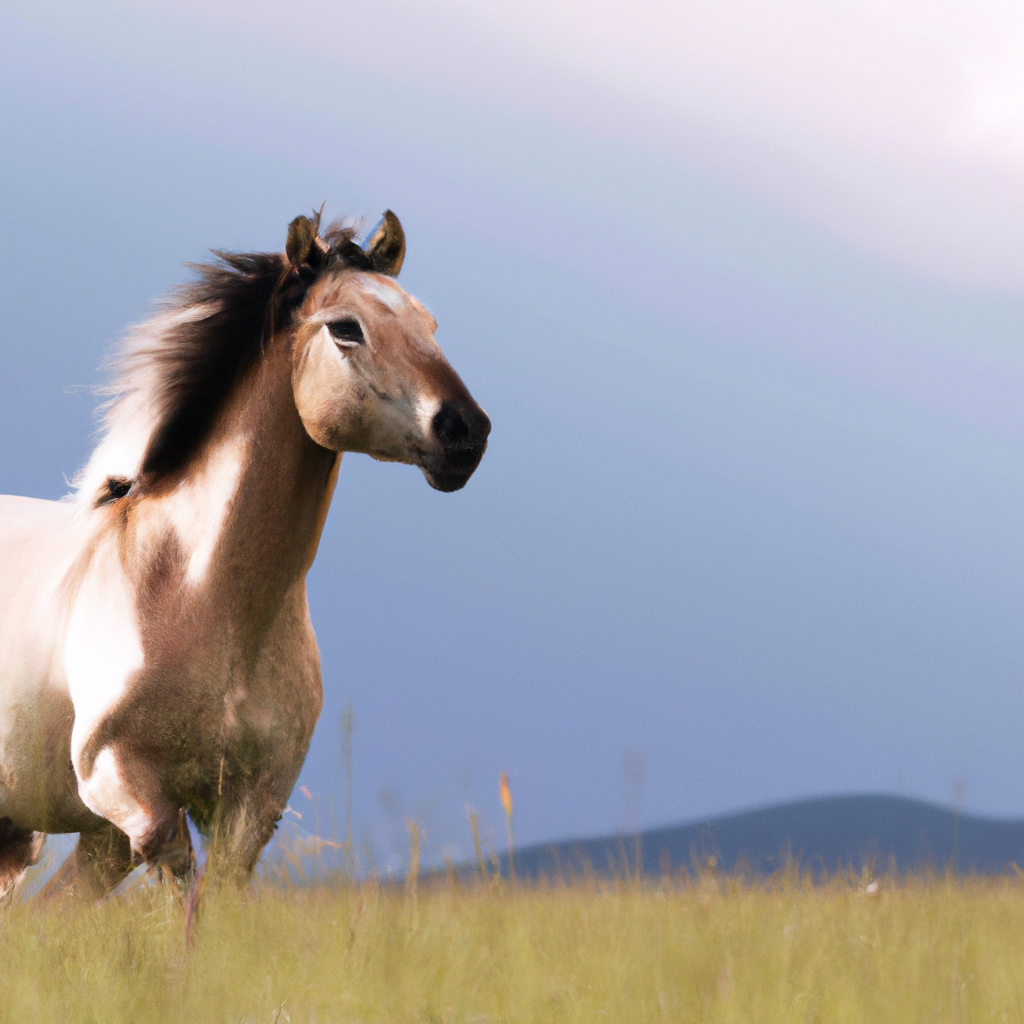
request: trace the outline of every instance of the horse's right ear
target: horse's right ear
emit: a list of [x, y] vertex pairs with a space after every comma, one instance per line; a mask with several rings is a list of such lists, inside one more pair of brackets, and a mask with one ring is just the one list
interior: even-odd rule
[[318, 236], [320, 218], [314, 219], [304, 216], [298, 216], [289, 225], [285, 250], [286, 256], [293, 267], [297, 268], [304, 264], [319, 265], [326, 249]]

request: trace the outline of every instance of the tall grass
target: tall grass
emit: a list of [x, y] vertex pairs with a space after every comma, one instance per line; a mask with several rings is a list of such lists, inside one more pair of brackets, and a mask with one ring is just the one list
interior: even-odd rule
[[163, 887], [140, 886], [96, 908], [50, 908], [27, 901], [0, 918], [0, 1022], [123, 1022], [474, 1022], [706, 1021], [711, 1022], [990, 1022], [1024, 1020], [1024, 883], [1021, 879], [885, 878], [870, 886], [850, 875], [816, 886], [793, 870], [764, 881], [704, 876], [660, 881], [579, 879], [571, 884], [535, 885], [496, 880], [393, 884], [326, 879], [305, 887], [263, 882], [242, 895], [220, 892], [203, 901], [191, 949], [185, 940], [185, 908]]

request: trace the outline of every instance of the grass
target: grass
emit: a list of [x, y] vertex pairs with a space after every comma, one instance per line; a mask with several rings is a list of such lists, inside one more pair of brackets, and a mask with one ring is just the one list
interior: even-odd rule
[[0, 1022], [92, 1022], [446, 1022], [764, 1022], [969, 1022], [1024, 1021], [1024, 881], [1018, 878], [968, 879], [941, 877], [881, 880], [876, 893], [865, 892], [864, 880], [846, 876], [816, 887], [793, 870], [763, 882], [711, 877], [669, 882], [583, 879], [568, 885], [437, 882], [416, 887], [325, 880], [310, 886], [258, 885], [243, 895], [223, 894], [204, 900], [191, 949], [185, 944], [184, 909], [164, 888], [141, 886], [96, 908], [49, 908], [26, 902], [0, 916]]

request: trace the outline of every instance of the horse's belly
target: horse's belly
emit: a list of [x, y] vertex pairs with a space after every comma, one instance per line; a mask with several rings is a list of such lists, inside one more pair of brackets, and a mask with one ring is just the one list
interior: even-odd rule
[[16, 826], [46, 831], [77, 831], [96, 820], [80, 801], [70, 758], [70, 737], [74, 714], [63, 677], [60, 653], [61, 619], [61, 584], [72, 556], [71, 510], [52, 502], [0, 497], [0, 817], [9, 817]]

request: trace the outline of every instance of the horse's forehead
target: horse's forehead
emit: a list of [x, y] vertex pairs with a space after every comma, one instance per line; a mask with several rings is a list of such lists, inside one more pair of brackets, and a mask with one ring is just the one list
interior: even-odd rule
[[368, 300], [370, 308], [376, 307], [398, 316], [409, 314], [429, 318], [429, 314], [419, 301], [409, 294], [393, 280], [383, 275], [367, 272], [349, 272], [339, 275], [319, 296], [320, 304], [349, 301]]
[[369, 295], [384, 305], [393, 312], [399, 313], [413, 306], [412, 298], [395, 282], [385, 277], [367, 275], [360, 283], [360, 290]]

